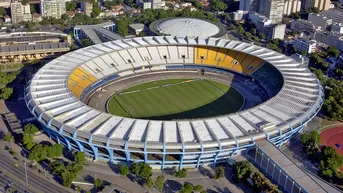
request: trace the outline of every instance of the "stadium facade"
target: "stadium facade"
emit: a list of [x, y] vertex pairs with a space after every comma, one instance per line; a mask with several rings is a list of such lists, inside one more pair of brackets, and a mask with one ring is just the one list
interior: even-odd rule
[[[323, 102], [323, 89], [314, 74], [289, 57], [268, 49], [247, 43], [226, 39], [197, 37], [155, 36], [118, 40], [95, 45], [74, 51], [64, 55], [50, 62], [40, 69], [27, 84], [25, 100], [29, 109], [42, 125], [49, 136], [70, 150], [83, 151], [88, 156], [96, 160], [107, 160], [111, 162], [130, 161], [145, 162], [157, 167], [198, 167], [203, 164], [213, 164], [227, 160], [247, 149], [254, 147], [255, 141], [265, 139], [278, 146], [286, 142], [300, 131], [319, 111]], [[169, 121], [135, 119], [116, 116], [90, 107], [85, 100], [88, 96], [101, 92], [106, 92], [106, 85], [117, 80], [124, 78], [136, 77], [141, 74], [184, 71], [195, 70], [203, 72], [224, 73], [232, 74], [238, 78], [235, 89], [242, 92], [251, 85], [259, 85], [254, 90], [254, 94], [245, 96], [244, 107], [241, 111], [232, 114], [201, 119]]]

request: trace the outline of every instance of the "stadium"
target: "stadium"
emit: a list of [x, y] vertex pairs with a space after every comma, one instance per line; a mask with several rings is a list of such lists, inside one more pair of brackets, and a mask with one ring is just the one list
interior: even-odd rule
[[314, 74], [289, 57], [262, 47], [238, 41], [209, 37], [150, 36], [112, 41], [88, 47], [71, 52], [53, 60], [40, 69], [27, 84], [25, 98], [27, 107], [43, 126], [45, 131], [50, 137], [70, 150], [81, 151], [94, 160], [104, 160], [112, 162], [145, 162], [157, 167], [196, 167], [225, 161], [247, 149], [254, 147], [255, 141], [267, 139], [278, 147], [300, 131], [319, 111], [323, 102], [323, 90]]

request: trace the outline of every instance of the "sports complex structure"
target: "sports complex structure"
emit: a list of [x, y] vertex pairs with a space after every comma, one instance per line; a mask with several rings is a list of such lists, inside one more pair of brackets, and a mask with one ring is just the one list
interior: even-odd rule
[[[28, 108], [44, 127], [49, 136], [69, 149], [84, 151], [86, 155], [96, 160], [101, 159], [112, 162], [127, 161], [138, 161], [147, 163], [157, 167], [198, 167], [203, 164], [210, 164], [225, 161], [247, 149], [254, 147], [255, 141], [268, 140], [278, 147], [300, 131], [319, 111], [323, 102], [323, 90], [314, 74], [287, 56], [268, 49], [247, 43], [227, 39], [198, 37], [157, 36], [118, 40], [95, 45], [74, 51], [53, 60], [40, 69], [28, 83], [25, 98]], [[226, 94], [227, 90], [222, 90], [219, 83], [227, 85], [242, 96], [241, 103], [233, 112], [225, 111], [204, 116], [183, 118], [170, 116], [161, 117], [157, 115], [141, 116], [142, 107], [147, 114], [152, 112], [154, 101], [162, 112], [169, 103], [157, 103], [156, 96], [148, 95], [152, 87], [142, 87], [128, 91], [127, 90], [143, 83], [156, 84], [153, 88], [158, 90], [171, 88], [175, 85], [195, 85], [190, 87], [174, 87], [178, 89], [187, 88], [191, 94], [193, 87], [199, 87], [197, 91]], [[135, 92], [140, 93], [145, 98], [135, 98], [135, 94], [127, 100], [139, 106], [124, 105], [119, 101], [114, 108], [121, 109], [123, 115], [113, 115], [109, 113], [109, 102], [114, 98]], [[167, 79], [180, 80], [167, 85], [160, 82]], [[161, 90], [168, 92], [164, 97], [174, 100], [170, 90]], [[182, 100], [178, 100], [180, 109], [187, 104]], [[205, 102], [205, 95], [194, 95], [194, 102], [203, 96]]]

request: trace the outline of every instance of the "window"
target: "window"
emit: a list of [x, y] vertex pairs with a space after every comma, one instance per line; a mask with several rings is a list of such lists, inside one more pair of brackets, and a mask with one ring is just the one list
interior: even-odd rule
[[164, 57], [162, 58], [167, 59], [167, 56], [165, 55], [162, 56]]
[[185, 59], [185, 55], [181, 55], [182, 58]]
[[130, 59], [126, 60], [130, 63], [132, 63], [132, 61]]
[[204, 58], [204, 56], [200, 56], [201, 60], [205, 59]]

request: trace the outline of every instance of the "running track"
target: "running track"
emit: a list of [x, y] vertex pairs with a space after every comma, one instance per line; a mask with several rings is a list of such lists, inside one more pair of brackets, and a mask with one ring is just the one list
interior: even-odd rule
[[[321, 142], [323, 145], [330, 146], [335, 148], [339, 154], [343, 155], [343, 128], [342, 126], [340, 127], [334, 127], [326, 130], [320, 133]], [[342, 148], [337, 148], [335, 144], [337, 144], [337, 143], [341, 144]]]

